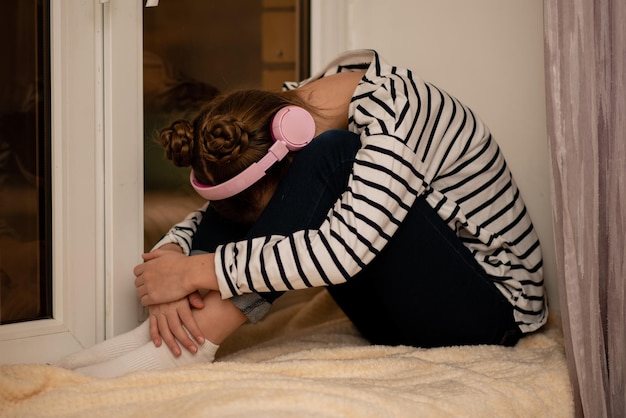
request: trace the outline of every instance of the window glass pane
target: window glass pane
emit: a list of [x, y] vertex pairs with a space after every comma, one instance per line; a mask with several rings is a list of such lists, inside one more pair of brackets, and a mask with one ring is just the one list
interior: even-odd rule
[[145, 129], [144, 152], [145, 181], [144, 212], [145, 225], [144, 245], [147, 251], [175, 223], [204, 203], [189, 186], [189, 168], [177, 168], [164, 157], [162, 148], [158, 143], [158, 131], [180, 116], [191, 120], [198, 107], [221, 92], [244, 88], [279, 90], [285, 80], [297, 80], [297, 72], [302, 70], [303, 42], [308, 25], [302, 25], [308, 15], [308, 0], [238, 0], [222, 1], [170, 0], [159, 2], [159, 7], [144, 8], [144, 125]]
[[0, 54], [3, 62], [0, 66], [0, 324], [51, 317], [51, 260], [50, 137], [49, 0], [1, 0], [0, 5]]
[[[194, 108], [200, 103], [214, 97], [218, 92], [216, 78], [224, 79], [224, 73], [213, 76], [217, 69], [209, 63], [219, 62], [219, 67], [223, 66], [224, 59], [216, 45], [211, 45], [210, 39], [216, 29], [215, 24], [227, 17], [220, 14], [223, 5], [227, 6], [232, 2], [201, 2], [190, 0], [160, 1], [158, 7], [144, 8], [144, 204], [144, 248], [148, 251], [169, 227], [203, 203], [187, 186], [188, 170], [176, 167], [164, 157], [163, 149], [158, 142], [158, 131], [175, 119], [192, 117]], [[233, 1], [237, 6], [244, 9], [240, 1]]]

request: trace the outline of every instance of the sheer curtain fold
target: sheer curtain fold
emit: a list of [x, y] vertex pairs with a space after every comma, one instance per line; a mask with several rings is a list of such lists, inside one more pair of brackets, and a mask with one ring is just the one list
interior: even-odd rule
[[626, 417], [626, 219], [626, 146], [626, 29], [626, 2], [622, 0], [544, 0], [545, 62], [548, 134], [552, 172], [553, 214], [560, 301], [569, 367], [576, 399], [577, 416], [600, 417]]

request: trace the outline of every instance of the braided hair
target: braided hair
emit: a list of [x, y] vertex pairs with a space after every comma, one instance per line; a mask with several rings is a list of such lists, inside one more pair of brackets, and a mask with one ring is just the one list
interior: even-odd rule
[[[214, 185], [219, 184], [232, 178], [263, 157], [273, 143], [270, 130], [272, 117], [282, 108], [288, 105], [306, 106], [293, 91], [282, 92], [278, 93], [258, 90], [241, 90], [229, 94], [218, 96], [202, 109], [193, 122], [179, 119], [160, 132], [160, 142], [164, 148], [166, 157], [179, 167], [191, 167], [197, 179], [203, 184]], [[268, 191], [273, 191], [284, 174], [291, 160], [289, 156], [269, 170], [266, 176], [249, 188], [227, 199], [211, 202], [211, 206], [224, 217], [239, 222], [253, 223], [262, 211], [261, 196]]]

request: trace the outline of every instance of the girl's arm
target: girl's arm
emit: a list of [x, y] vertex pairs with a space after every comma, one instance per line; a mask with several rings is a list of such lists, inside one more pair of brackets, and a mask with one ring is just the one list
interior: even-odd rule
[[[196, 291], [179, 299], [155, 304], [149, 305], [150, 321], [150, 331], [152, 340], [157, 347], [164, 341], [176, 357], [181, 353], [179, 343], [186, 347], [190, 352], [196, 352], [196, 345], [204, 343], [204, 336], [191, 314], [191, 308], [201, 309], [203, 305], [202, 299]], [[207, 207], [208, 203], [201, 208], [191, 213], [182, 221], [176, 224], [155, 244], [152, 251], [158, 250], [164, 252], [187, 256], [190, 252], [192, 239]], [[194, 337], [195, 343], [184, 330], [183, 325]]]

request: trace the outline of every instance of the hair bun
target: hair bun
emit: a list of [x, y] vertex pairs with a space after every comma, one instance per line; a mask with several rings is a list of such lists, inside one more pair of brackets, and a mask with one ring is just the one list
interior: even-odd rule
[[203, 157], [210, 161], [220, 164], [226, 164], [236, 161], [248, 147], [249, 143], [249, 135], [242, 122], [231, 117], [218, 116], [208, 119], [201, 129], [199, 137], [204, 139], [200, 145], [203, 152]]
[[191, 165], [192, 158], [193, 154], [194, 144], [193, 126], [189, 121], [183, 120], [179, 120], [172, 123], [169, 128], [163, 129], [160, 134], [161, 144], [164, 147], [167, 158], [171, 160], [177, 167], [186, 167]]

